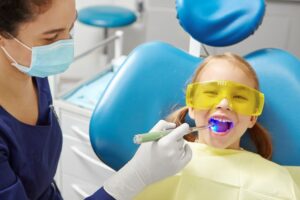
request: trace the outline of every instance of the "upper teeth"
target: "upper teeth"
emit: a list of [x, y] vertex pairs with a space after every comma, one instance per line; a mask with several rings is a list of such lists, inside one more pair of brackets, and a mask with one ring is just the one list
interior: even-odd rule
[[219, 118], [217, 117], [213, 117], [214, 120], [217, 120], [223, 122], [232, 122], [230, 120], [226, 119]]

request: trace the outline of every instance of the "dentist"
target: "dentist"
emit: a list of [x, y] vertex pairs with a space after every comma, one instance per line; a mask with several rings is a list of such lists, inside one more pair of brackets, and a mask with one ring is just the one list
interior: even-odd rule
[[[77, 15], [75, 7], [75, 0], [0, 0], [0, 7], [0, 146], [0, 200], [59, 200], [63, 199], [55, 183], [54, 178], [62, 146], [62, 133], [52, 107], [52, 101], [47, 76], [63, 73], [69, 66], [73, 60], [74, 54], [74, 44], [70, 32], [73, 27]], [[174, 174], [179, 171], [190, 161], [192, 153], [189, 146], [183, 141], [182, 137], [188, 130], [188, 124], [183, 124], [167, 136], [156, 142], [151, 142], [141, 145], [134, 157], [121, 169], [105, 182], [103, 187], [99, 186], [99, 190], [86, 199], [131, 199], [146, 186], [166, 177]], [[160, 130], [168, 128], [174, 128], [176, 124], [160, 121], [152, 130]]]

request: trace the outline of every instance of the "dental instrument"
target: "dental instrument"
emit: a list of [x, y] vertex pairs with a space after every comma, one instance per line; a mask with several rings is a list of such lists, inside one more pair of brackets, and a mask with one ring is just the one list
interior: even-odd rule
[[[167, 135], [173, 130], [176, 128], [172, 128], [174, 129], [169, 129], [162, 131], [151, 132], [147, 133], [137, 134], [134, 136], [133, 141], [136, 144], [140, 144], [145, 142], [154, 141], [159, 139]], [[194, 133], [197, 131], [202, 130], [208, 128], [210, 128], [215, 125], [210, 124], [209, 125], [205, 125], [197, 127], [191, 127], [189, 132], [188, 132], [185, 134]]]

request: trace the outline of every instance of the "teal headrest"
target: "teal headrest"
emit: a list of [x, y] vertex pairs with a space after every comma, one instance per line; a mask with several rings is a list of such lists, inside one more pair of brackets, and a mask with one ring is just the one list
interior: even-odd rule
[[264, 0], [192, 0], [176, 0], [177, 13], [177, 17], [181, 26], [187, 32], [195, 39], [202, 43], [212, 46], [227, 46], [235, 44], [243, 40], [255, 32], [255, 31], [261, 23], [265, 12], [265, 4]]

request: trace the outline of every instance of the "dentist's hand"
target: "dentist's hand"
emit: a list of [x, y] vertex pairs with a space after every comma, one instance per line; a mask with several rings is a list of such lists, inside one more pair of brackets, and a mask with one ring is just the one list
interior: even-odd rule
[[[177, 173], [191, 160], [192, 152], [188, 144], [184, 141], [183, 136], [189, 132], [189, 128], [188, 124], [183, 124], [164, 137], [157, 141], [144, 143], [140, 146], [133, 158], [121, 169], [104, 183], [104, 189], [112, 196], [118, 200], [127, 200], [131, 199], [148, 185]], [[161, 120], [153, 127], [151, 131], [161, 131], [166, 129], [175, 128], [175, 124]]]

